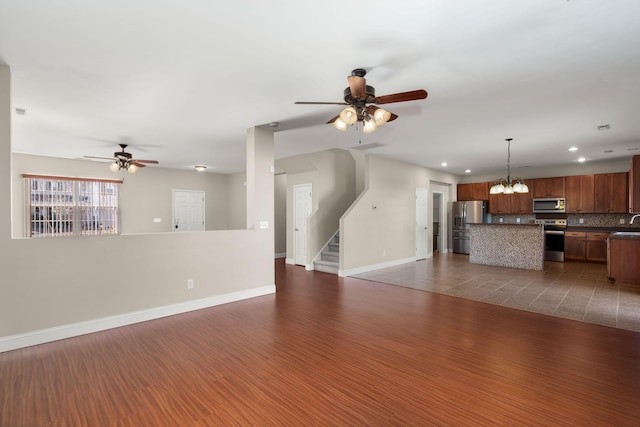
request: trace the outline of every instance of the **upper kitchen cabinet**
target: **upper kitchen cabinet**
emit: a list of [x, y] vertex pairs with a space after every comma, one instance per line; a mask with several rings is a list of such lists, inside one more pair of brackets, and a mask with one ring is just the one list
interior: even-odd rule
[[489, 212], [492, 214], [507, 214], [511, 213], [511, 205], [512, 195], [498, 194], [489, 194]]
[[538, 178], [533, 180], [532, 198], [552, 198], [557, 197], [561, 198], [565, 197], [565, 177], [554, 177], [552, 178]]
[[532, 194], [531, 190], [533, 186], [532, 180], [524, 180], [525, 184], [527, 185], [530, 190], [528, 193], [515, 193], [511, 196], [511, 200], [510, 213], [533, 213]]
[[594, 175], [580, 175], [578, 176], [567, 176], [565, 179], [565, 187], [566, 209], [567, 213], [594, 213]]
[[634, 213], [640, 213], [640, 155], [637, 155], [632, 158], [631, 162], [631, 166], [629, 176], [629, 212]]
[[485, 182], [481, 182], [479, 183], [472, 183], [458, 184], [457, 189], [457, 200], [460, 201], [483, 200], [489, 200], [489, 183]]
[[624, 172], [616, 173], [596, 174], [594, 177], [594, 213], [624, 213], [628, 212], [628, 173]]

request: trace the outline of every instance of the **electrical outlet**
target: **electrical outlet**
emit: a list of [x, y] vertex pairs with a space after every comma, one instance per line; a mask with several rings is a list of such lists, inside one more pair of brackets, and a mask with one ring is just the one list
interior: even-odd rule
[[503, 219], [501, 216], [499, 219], [499, 223], [503, 223]]
[[192, 279], [188, 279], [187, 282], [187, 289], [193, 289], [194, 287], [194, 280]]
[[623, 218], [622, 217], [619, 221], [619, 222], [621, 225], [625, 224], [625, 219]]
[[584, 223], [584, 218], [579, 218], [579, 223], [582, 224]]
[[518, 216], [516, 219], [516, 223], [520, 223], [521, 221], [521, 220]]

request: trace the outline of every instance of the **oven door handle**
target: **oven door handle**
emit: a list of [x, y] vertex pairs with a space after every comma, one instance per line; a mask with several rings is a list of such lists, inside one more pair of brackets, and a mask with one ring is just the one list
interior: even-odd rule
[[545, 234], [556, 235], [564, 235], [565, 233], [564, 231], [558, 230], [547, 230], [546, 229]]

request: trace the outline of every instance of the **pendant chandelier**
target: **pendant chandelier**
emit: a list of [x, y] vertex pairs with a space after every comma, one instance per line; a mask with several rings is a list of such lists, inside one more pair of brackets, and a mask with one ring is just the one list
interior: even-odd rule
[[505, 194], [524, 193], [528, 193], [529, 191], [528, 187], [522, 179], [515, 177], [511, 177], [510, 162], [510, 145], [513, 138], [507, 138], [508, 146], [507, 169], [507, 178], [501, 178], [497, 179], [494, 185], [490, 189], [490, 194]]

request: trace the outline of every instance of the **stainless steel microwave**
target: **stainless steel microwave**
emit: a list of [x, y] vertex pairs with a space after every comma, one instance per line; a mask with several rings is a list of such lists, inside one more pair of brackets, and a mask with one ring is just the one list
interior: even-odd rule
[[533, 213], [565, 213], [565, 198], [534, 198], [533, 201]]

